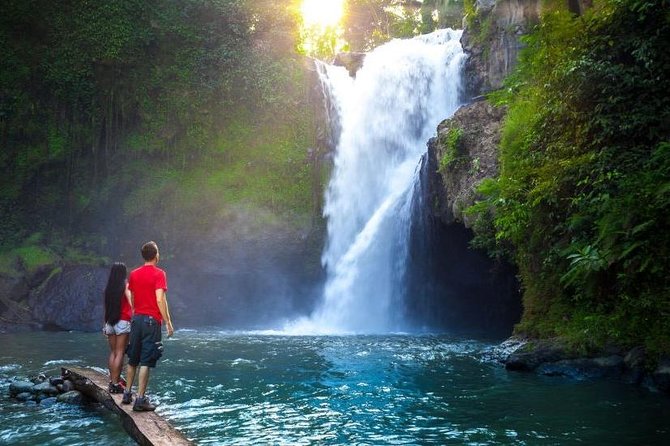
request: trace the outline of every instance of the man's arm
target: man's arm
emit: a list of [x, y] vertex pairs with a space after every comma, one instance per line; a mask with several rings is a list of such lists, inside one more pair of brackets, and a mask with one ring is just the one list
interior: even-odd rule
[[174, 332], [168, 305], [167, 300], [166, 294], [164, 289], [160, 288], [155, 291], [158, 307], [161, 314], [162, 318], [166, 323], [168, 337], [171, 337]]
[[128, 284], [126, 284], [126, 288], [124, 292], [126, 298], [131, 308], [131, 311], [133, 315], [134, 313], [134, 297], [132, 293], [129, 289]]

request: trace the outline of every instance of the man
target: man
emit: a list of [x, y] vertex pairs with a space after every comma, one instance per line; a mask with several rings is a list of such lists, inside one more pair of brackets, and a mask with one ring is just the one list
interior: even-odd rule
[[134, 303], [134, 314], [132, 318], [130, 339], [128, 347], [127, 386], [122, 399], [122, 404], [130, 404], [132, 400], [131, 390], [139, 364], [138, 388], [133, 411], [153, 411], [156, 407], [145, 394], [149, 379], [150, 369], [154, 367], [162, 354], [161, 329], [164, 324], [169, 338], [174, 334], [166, 296], [167, 286], [166, 272], [156, 266], [160, 257], [157, 244], [151, 241], [144, 244], [141, 249], [141, 254], [145, 262], [144, 265], [132, 271], [129, 277], [129, 287]]

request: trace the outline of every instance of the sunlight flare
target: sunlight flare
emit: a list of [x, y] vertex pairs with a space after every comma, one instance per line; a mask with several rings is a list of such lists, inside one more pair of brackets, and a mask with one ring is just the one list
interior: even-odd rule
[[301, 8], [301, 11], [305, 26], [310, 27], [314, 26], [324, 28], [337, 26], [342, 18], [344, 7], [344, 0], [303, 0]]

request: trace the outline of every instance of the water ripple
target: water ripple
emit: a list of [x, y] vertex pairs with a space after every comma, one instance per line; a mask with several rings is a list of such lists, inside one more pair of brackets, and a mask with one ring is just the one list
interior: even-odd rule
[[[435, 336], [288, 336], [190, 331], [166, 342], [166, 360], [153, 372], [148, 392], [162, 402], [157, 411], [199, 445], [336, 445], [419, 444], [423, 445], [670, 444], [670, 402], [655, 395], [643, 394], [621, 384], [609, 382], [590, 383], [553, 380], [522, 374], [510, 374], [496, 364], [479, 360], [487, 345], [474, 341]], [[49, 407], [19, 403], [0, 397], [0, 444], [81, 445], [96, 443], [119, 445], [131, 444], [117, 418], [102, 409], [57, 405]], [[70, 348], [67, 356], [86, 364], [104, 365], [106, 346], [97, 337], [80, 334], [50, 335], [48, 344], [38, 333], [26, 337], [14, 336], [5, 345], [18, 345], [0, 356], [0, 377], [9, 373], [24, 376], [47, 371], [52, 349], [41, 351], [34, 345], [58, 345], [60, 336], [81, 349]], [[0, 386], [6, 393], [9, 383]]]

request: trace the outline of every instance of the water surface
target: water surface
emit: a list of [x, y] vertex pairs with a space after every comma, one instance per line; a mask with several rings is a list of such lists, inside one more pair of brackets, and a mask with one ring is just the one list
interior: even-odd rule
[[[161, 403], [158, 411], [198, 444], [359, 445], [473, 445], [670, 444], [670, 398], [615, 381], [578, 381], [507, 372], [497, 364], [483, 360], [491, 343], [443, 336], [386, 335], [382, 336], [292, 336], [210, 331], [180, 331], [166, 343], [166, 355], [152, 377], [149, 390]], [[132, 444], [115, 417], [96, 407], [82, 408], [58, 404], [48, 408], [15, 402], [7, 398], [8, 378], [45, 372], [54, 375], [63, 364], [104, 366], [107, 347], [103, 335], [74, 333], [32, 333], [0, 336], [0, 444], [51, 445]]]

